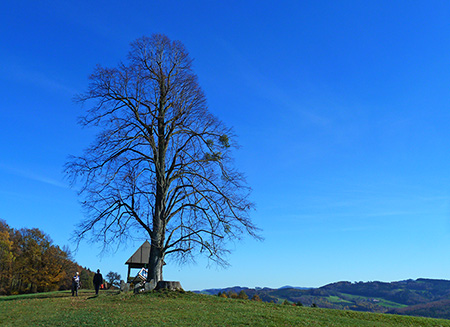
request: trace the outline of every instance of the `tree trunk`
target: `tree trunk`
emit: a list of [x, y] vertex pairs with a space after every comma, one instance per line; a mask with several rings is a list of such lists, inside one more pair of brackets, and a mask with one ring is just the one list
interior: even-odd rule
[[156, 182], [157, 180], [155, 203], [153, 217], [153, 227], [151, 235], [151, 246], [148, 271], [148, 280], [152, 280], [156, 283], [163, 279], [162, 276], [162, 270], [164, 253], [165, 227], [165, 222], [164, 213], [165, 209], [164, 192], [164, 186], [165, 182], [164, 178], [165, 164], [164, 162], [165, 158], [160, 150], [156, 164]]
[[[164, 254], [165, 228], [166, 228], [164, 215], [165, 209], [165, 195], [164, 188], [165, 182], [164, 177], [157, 174], [157, 181], [155, 205], [155, 210], [153, 218], [153, 229], [151, 235], [151, 246], [148, 271], [148, 280], [152, 280], [156, 283], [163, 279], [162, 275], [163, 261], [165, 253]], [[162, 167], [161, 171], [164, 171], [164, 162], [158, 166]]]
[[148, 275], [147, 279], [148, 281], [152, 280], [156, 283], [162, 280], [163, 280], [162, 270], [163, 266], [163, 252], [160, 246], [159, 242], [155, 242], [152, 236], [151, 248], [149, 260]]
[[164, 83], [164, 78], [162, 75], [160, 82], [160, 96], [158, 124], [158, 144], [155, 159], [156, 191], [155, 204], [155, 210], [153, 216], [153, 228], [151, 238], [151, 246], [148, 271], [148, 280], [154, 280], [155, 284], [162, 280], [163, 280], [162, 271], [163, 268], [165, 232], [166, 226], [165, 216], [166, 204], [165, 200], [166, 192], [165, 159], [166, 161], [166, 149], [164, 111], [166, 103], [166, 93]]
[[153, 280], [155, 284], [163, 279], [162, 273], [164, 253], [165, 227], [164, 219], [163, 214], [164, 202], [162, 194], [162, 189], [158, 184], [156, 195], [157, 193], [156, 199], [155, 210], [153, 218], [153, 229], [151, 235], [151, 245], [149, 261], [148, 274], [147, 281]]

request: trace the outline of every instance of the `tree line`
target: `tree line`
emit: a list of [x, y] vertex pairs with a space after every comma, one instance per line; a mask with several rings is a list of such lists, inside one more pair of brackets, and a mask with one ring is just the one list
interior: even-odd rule
[[93, 278], [94, 272], [82, 267], [71, 259], [69, 248], [61, 248], [53, 243], [50, 237], [40, 230], [36, 228], [29, 229], [23, 228], [19, 230], [9, 227], [5, 221], [0, 219], [0, 294], [5, 295], [66, 290], [71, 289], [71, 278], [76, 271], [80, 272], [80, 277], [82, 288], [93, 288]]

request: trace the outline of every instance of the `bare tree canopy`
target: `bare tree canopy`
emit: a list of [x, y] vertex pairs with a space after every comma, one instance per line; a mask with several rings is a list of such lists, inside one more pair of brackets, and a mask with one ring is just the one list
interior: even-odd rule
[[162, 280], [162, 269], [166, 255], [174, 253], [179, 260], [193, 259], [193, 255], [203, 252], [212, 260], [224, 264], [227, 242], [247, 234], [257, 238], [257, 229], [250, 220], [249, 213], [253, 207], [248, 198], [250, 190], [241, 174], [234, 167], [229, 153], [235, 146], [233, 132], [208, 111], [205, 97], [192, 70], [192, 61], [182, 43], [169, 40], [164, 34], [141, 38], [132, 43], [127, 61], [114, 68], [97, 67], [91, 76], [88, 91], [77, 99], [91, 106], [81, 123], [87, 126], [93, 125], [101, 127], [101, 131], [92, 145], [79, 157], [72, 157], [66, 165], [66, 170], [72, 184], [80, 183], [87, 218], [77, 227], [76, 238], [80, 240], [89, 235], [89, 239], [106, 243], [121, 241], [140, 230], [144, 230], [151, 241], [149, 264], [149, 279]]

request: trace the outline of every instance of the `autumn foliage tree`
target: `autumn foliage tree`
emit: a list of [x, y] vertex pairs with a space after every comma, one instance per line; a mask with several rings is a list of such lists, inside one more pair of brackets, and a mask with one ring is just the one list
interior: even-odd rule
[[251, 300], [259, 302], [262, 302], [261, 298], [256, 294], [254, 294]]
[[95, 273], [85, 268], [86, 269], [82, 269], [80, 273], [80, 282], [81, 288], [86, 289], [94, 289], [93, 278], [95, 274]]
[[120, 242], [143, 231], [146, 238], [151, 241], [148, 278], [157, 282], [163, 279], [162, 271], [166, 256], [172, 254], [182, 261], [193, 259], [195, 254], [204, 252], [210, 259], [225, 265], [226, 242], [248, 233], [257, 238], [256, 229], [248, 214], [253, 205], [248, 201], [249, 190], [243, 177], [232, 165], [231, 151], [236, 145], [233, 132], [208, 110], [205, 96], [192, 69], [192, 62], [182, 42], [169, 40], [164, 34], [141, 38], [132, 43], [127, 61], [113, 68], [98, 66], [90, 77], [90, 84], [86, 93], [79, 96], [79, 101], [91, 107], [81, 121], [84, 126], [97, 126], [101, 131], [94, 142], [82, 156], [72, 158], [65, 167], [72, 184], [81, 186], [80, 192], [84, 199], [85, 219], [76, 231], [76, 237], [79, 241], [88, 235], [90, 240], [103, 242], [106, 246], [112, 242]]
[[12, 280], [13, 264], [14, 258], [12, 250], [13, 250], [13, 243], [10, 237], [9, 229], [5, 222], [0, 220], [0, 294], [6, 294], [10, 285]]
[[19, 245], [21, 249], [22, 257], [21, 263], [22, 283], [22, 287], [24, 287], [24, 291], [33, 293], [38, 292], [57, 290], [59, 289], [59, 283], [66, 277], [66, 273], [63, 268], [63, 259], [64, 255], [58, 247], [53, 246], [50, 238], [39, 230], [35, 228], [33, 229], [25, 229], [21, 230], [21, 239]]
[[54, 245], [50, 237], [37, 228], [16, 230], [9, 227], [5, 221], [0, 220], [0, 294], [12, 294], [29, 293], [51, 291], [69, 289], [71, 284], [70, 277], [76, 271], [84, 271], [81, 267], [70, 259], [70, 254]]
[[248, 295], [246, 294], [244, 290], [241, 290], [238, 295], [238, 299], [248, 300], [246, 299], [248, 299]]

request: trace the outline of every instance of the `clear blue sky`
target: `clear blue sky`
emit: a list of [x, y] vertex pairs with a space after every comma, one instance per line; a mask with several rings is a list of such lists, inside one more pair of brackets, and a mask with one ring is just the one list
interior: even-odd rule
[[[72, 102], [73, 95], [86, 90], [89, 76], [96, 64], [112, 67], [125, 58], [130, 42], [141, 36], [159, 32], [183, 42], [194, 59], [194, 69], [206, 94], [211, 111], [235, 130], [242, 148], [235, 153], [236, 164], [247, 176], [257, 207], [251, 218], [263, 231], [264, 243], [248, 238], [231, 245], [230, 268], [223, 270], [199, 258], [197, 265], [179, 266], [169, 260], [164, 272], [166, 280], [178, 280], [189, 290], [239, 285], [247, 287], [316, 286], [338, 281], [389, 281], [421, 277], [450, 279], [450, 3], [446, 1], [136, 1], [17, 1], [0, 2], [0, 216], [13, 228], [36, 227], [49, 234], [55, 244], [74, 246], [69, 240], [75, 224], [83, 218], [76, 191], [67, 186], [61, 170], [69, 154], [80, 155], [93, 139], [94, 131], [83, 129], [76, 122], [85, 109]], [[112, 253], [98, 256], [101, 245], [84, 243], [74, 257], [82, 266], [126, 274], [125, 262], [141, 243], [131, 244]]]

